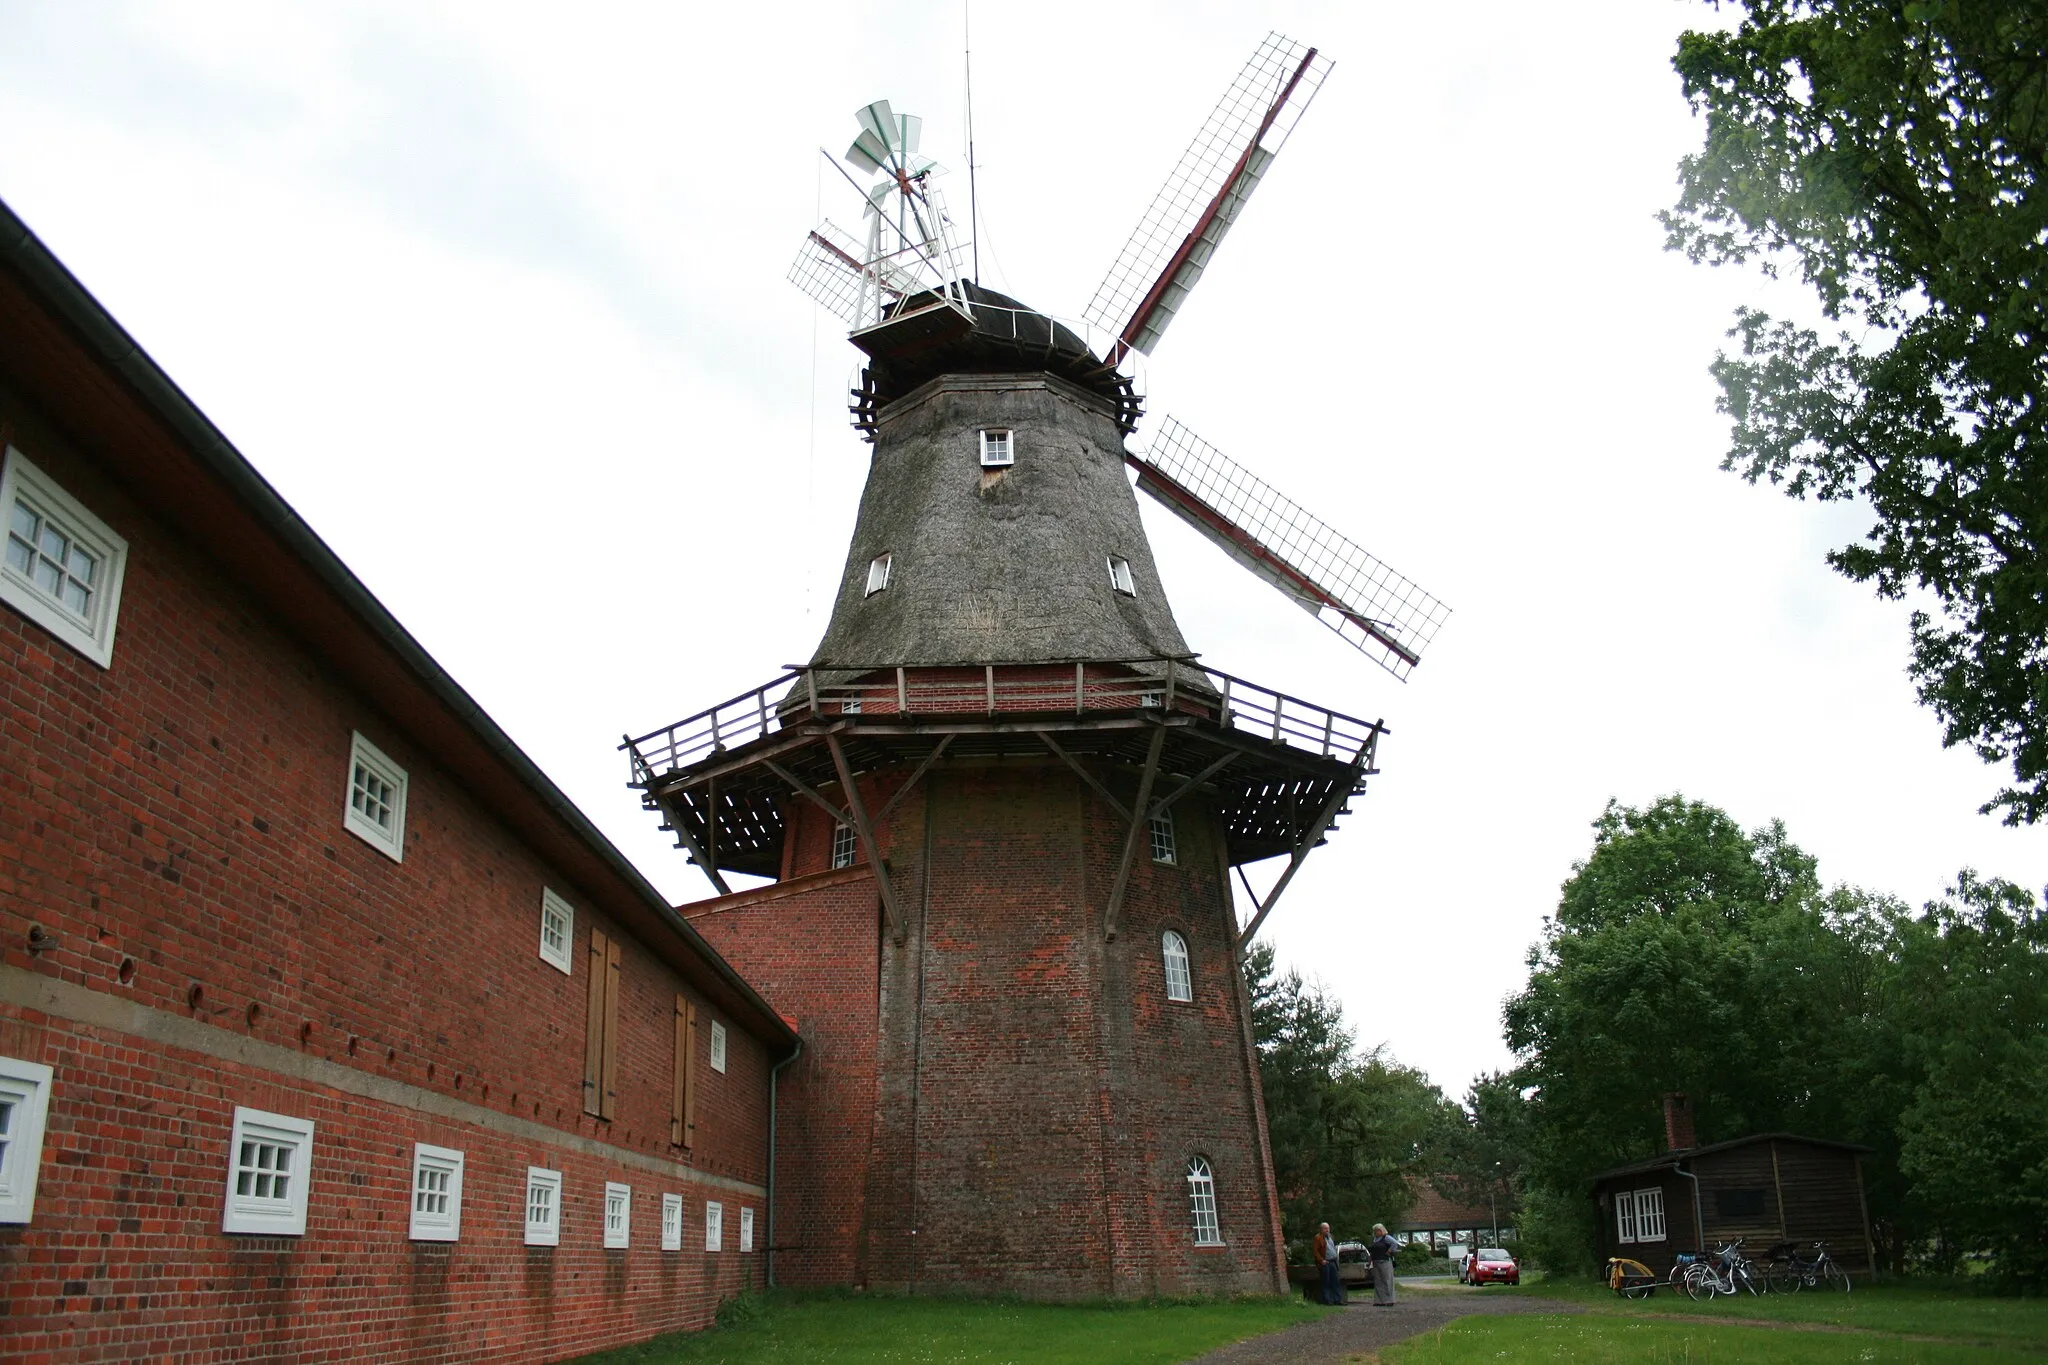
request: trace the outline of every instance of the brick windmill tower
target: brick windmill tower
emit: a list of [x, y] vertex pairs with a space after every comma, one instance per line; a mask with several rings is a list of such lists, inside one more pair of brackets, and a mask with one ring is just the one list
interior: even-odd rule
[[[1063, 323], [961, 277], [960, 249], [918, 147], [918, 120], [870, 105], [847, 161], [870, 176], [864, 235], [821, 224], [808, 238], [791, 277], [847, 320], [867, 360], [852, 410], [873, 456], [831, 621], [810, 663], [677, 724], [629, 741], [634, 784], [720, 893], [683, 911], [803, 1031], [808, 1051], [779, 1085], [772, 1245], [783, 1282], [973, 1288], [1054, 1297], [1284, 1289], [1284, 1255], [1240, 956], [1293, 875], [1370, 776], [1382, 727], [1219, 671], [1191, 653], [1167, 604], [1129, 479], [1401, 677], [1446, 616], [1441, 605], [1169, 420], [1142, 452], [1129, 447], [1142, 413], [1131, 356], [1151, 350], [1329, 67], [1317, 53], [1272, 34], [1253, 56], [1150, 210], [1081, 323]], [[1268, 859], [1280, 866], [1241, 918], [1229, 879]], [[727, 871], [773, 879], [734, 893]]]

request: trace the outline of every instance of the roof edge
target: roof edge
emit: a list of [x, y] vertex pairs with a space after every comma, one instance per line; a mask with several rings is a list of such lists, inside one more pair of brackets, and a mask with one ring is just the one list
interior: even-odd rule
[[280, 539], [442, 705], [466, 725], [482, 743], [629, 891], [724, 981], [795, 1054], [798, 1033], [697, 932], [394, 617], [320, 537], [60, 261], [4, 200], [0, 200], [0, 259], [94, 348], [102, 362], [117, 373], [168, 428], [268, 531]]
[[1772, 1131], [1748, 1135], [1715, 1143], [1668, 1151], [1660, 1155], [1617, 1166], [1597, 1173], [1588, 1178], [1592, 1184], [1616, 1176], [1676, 1166], [1701, 1155], [1710, 1154], [1763, 1141], [1787, 1141], [1863, 1154], [1872, 1153], [1875, 1149], [1865, 1145], [1781, 1131]]

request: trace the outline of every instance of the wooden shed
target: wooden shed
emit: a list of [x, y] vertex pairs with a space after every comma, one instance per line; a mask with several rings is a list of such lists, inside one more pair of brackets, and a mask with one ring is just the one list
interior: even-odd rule
[[1668, 1150], [1662, 1155], [1603, 1172], [1594, 1178], [1591, 1191], [1600, 1215], [1602, 1256], [1631, 1257], [1664, 1274], [1677, 1254], [1710, 1251], [1741, 1237], [1746, 1254], [1759, 1258], [1775, 1244], [1790, 1241], [1806, 1252], [1814, 1241], [1825, 1241], [1833, 1257], [1848, 1271], [1868, 1273], [1875, 1267], [1859, 1158], [1870, 1149], [1852, 1144], [1785, 1133], [1762, 1133], [1713, 1144], [1692, 1145], [1690, 1111], [1681, 1095], [1666, 1096]]

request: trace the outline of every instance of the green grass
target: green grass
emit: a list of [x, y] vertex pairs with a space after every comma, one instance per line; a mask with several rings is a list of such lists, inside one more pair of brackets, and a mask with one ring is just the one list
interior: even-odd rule
[[1221, 1345], [1315, 1319], [1323, 1311], [1296, 1297], [1215, 1301], [1047, 1305], [1015, 1301], [777, 1293], [764, 1299], [748, 1320], [701, 1333], [673, 1335], [637, 1346], [588, 1357], [579, 1365], [795, 1365], [826, 1361], [831, 1365], [953, 1365], [1171, 1365]]
[[1841, 1365], [1845, 1362], [1990, 1365], [2004, 1361], [2039, 1361], [2036, 1355], [2005, 1348], [1905, 1341], [1844, 1332], [1727, 1326], [1589, 1314], [1580, 1316], [1518, 1315], [1462, 1318], [1416, 1339], [1383, 1350], [1377, 1358], [1386, 1365], [1462, 1365], [1466, 1362], [1527, 1361], [1566, 1361], [1600, 1365], [1741, 1365], [1749, 1361], [1773, 1365]]
[[1521, 1288], [1488, 1288], [1482, 1292], [1568, 1300], [1600, 1313], [1652, 1316], [1682, 1314], [1719, 1318], [1842, 1326], [1910, 1336], [1920, 1335], [2048, 1349], [2048, 1300], [2037, 1298], [2003, 1298], [1932, 1284], [1907, 1282], [1859, 1283], [1850, 1295], [1811, 1290], [1793, 1294], [1740, 1295], [1697, 1302], [1664, 1287], [1646, 1300], [1625, 1301], [1597, 1280], [1529, 1276]]

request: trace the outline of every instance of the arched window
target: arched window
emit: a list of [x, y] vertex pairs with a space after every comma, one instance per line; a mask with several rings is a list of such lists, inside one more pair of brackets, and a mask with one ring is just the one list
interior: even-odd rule
[[1187, 1174], [1194, 1240], [1196, 1246], [1219, 1246], [1223, 1244], [1217, 1214], [1214, 1181], [1210, 1166], [1204, 1158], [1198, 1156], [1189, 1160]]
[[1190, 961], [1186, 940], [1177, 931], [1167, 930], [1162, 935], [1162, 952], [1167, 998], [1172, 1001], [1192, 1001]]

